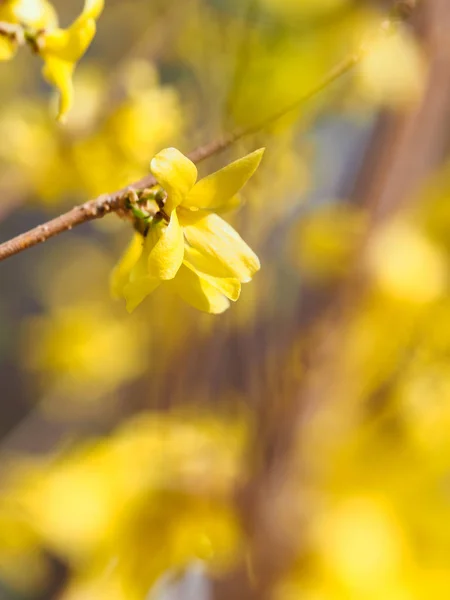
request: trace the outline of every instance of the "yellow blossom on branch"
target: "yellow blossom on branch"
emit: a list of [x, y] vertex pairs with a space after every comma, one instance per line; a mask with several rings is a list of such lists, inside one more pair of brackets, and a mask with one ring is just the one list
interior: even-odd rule
[[174, 290], [185, 301], [200, 310], [215, 314], [223, 313], [229, 306], [229, 300], [236, 301], [239, 297], [242, 283], [247, 283], [260, 268], [259, 259], [234, 229], [214, 212], [236, 206], [235, 197], [259, 166], [264, 150], [260, 149], [234, 162], [196, 183], [197, 171], [194, 163], [173, 147], [158, 153], [151, 162], [151, 171], [160, 185], [150, 191], [151, 200], [146, 195], [135, 207], [145, 227], [142, 233], [136, 232], [130, 245], [112, 274], [111, 285], [113, 296], [126, 299], [128, 311], [132, 311], [153, 291], [163, 282]]

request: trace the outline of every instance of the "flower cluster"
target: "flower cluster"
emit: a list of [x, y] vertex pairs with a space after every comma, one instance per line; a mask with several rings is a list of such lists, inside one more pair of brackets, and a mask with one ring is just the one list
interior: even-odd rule
[[43, 75], [47, 81], [59, 90], [60, 96], [58, 118], [63, 119], [69, 110], [73, 102], [73, 90], [72, 75], [77, 62], [81, 59], [89, 46], [96, 32], [96, 21], [103, 9], [104, 0], [85, 0], [83, 11], [73, 23], [66, 29], [58, 27], [58, 18], [52, 5], [46, 0], [7, 0], [0, 4], [0, 21], [2, 25], [2, 35], [0, 35], [0, 60], [9, 60], [14, 56], [18, 46], [25, 41], [44, 59]]
[[151, 162], [150, 169], [159, 184], [132, 207], [142, 230], [136, 232], [125, 254], [113, 272], [111, 284], [113, 296], [126, 299], [128, 311], [132, 311], [163, 282], [171, 287], [185, 301], [200, 310], [215, 314], [223, 313], [229, 306], [229, 300], [236, 301], [239, 297], [242, 283], [249, 282], [260, 266], [259, 259], [233, 228], [215, 213], [224, 211], [236, 205], [236, 195], [256, 170], [261, 160], [264, 150], [260, 149], [232, 163], [213, 174], [197, 182], [197, 170], [194, 163], [173, 147], [159, 152]]

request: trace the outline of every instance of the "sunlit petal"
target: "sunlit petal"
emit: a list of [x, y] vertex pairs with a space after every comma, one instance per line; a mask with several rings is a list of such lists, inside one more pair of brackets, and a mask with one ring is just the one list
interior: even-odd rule
[[185, 236], [189, 244], [203, 255], [217, 263], [217, 268], [221, 268], [228, 276], [237, 278], [242, 282], [248, 282], [260, 267], [259, 259], [234, 229], [222, 219], [216, 215], [202, 212], [196, 212], [182, 211], [182, 224]]
[[148, 252], [148, 275], [155, 278], [165, 280], [171, 279], [175, 276], [183, 261], [184, 249], [184, 242], [183, 233], [179, 223], [175, 209], [171, 214], [169, 224], [161, 223], [151, 226], [145, 241], [145, 247]]
[[0, 20], [10, 22], [16, 22], [21, 23], [36, 29], [51, 28], [57, 26], [58, 20], [56, 12], [51, 3], [46, 0], [17, 0], [13, 2], [9, 1], [0, 4]]
[[136, 231], [130, 243], [119, 262], [114, 269], [111, 275], [110, 284], [111, 293], [114, 297], [119, 298], [123, 296], [124, 287], [129, 281], [131, 272], [133, 268], [137, 263], [142, 254], [144, 240], [141, 234]]
[[206, 312], [213, 314], [219, 314], [225, 311], [230, 305], [229, 300], [215, 287], [205, 278], [194, 271], [187, 265], [183, 264], [180, 268], [175, 278], [167, 283], [183, 300], [197, 309]]
[[197, 176], [197, 169], [193, 162], [191, 161], [175, 148], [167, 148], [158, 153], [152, 160], [150, 166], [150, 170], [160, 184], [166, 191], [168, 195], [165, 207], [166, 212], [171, 213], [173, 209], [178, 206], [194, 186]]
[[203, 268], [197, 268], [206, 266], [209, 261], [207, 257], [205, 261], [201, 258], [197, 258], [202, 255], [193, 249], [186, 248], [184, 264], [192, 269], [196, 273], [215, 287], [231, 300], [235, 301], [239, 298], [241, 290], [241, 282], [236, 278], [225, 276], [216, 276], [204, 271]]
[[222, 210], [226, 209], [227, 204], [230, 203], [230, 208], [234, 208], [236, 204], [235, 196], [242, 188], [258, 168], [265, 149], [260, 149], [240, 159], [233, 162], [222, 169], [200, 180], [193, 188], [182, 202], [183, 206], [190, 207], [213, 210], [218, 209]]
[[185, 245], [184, 260], [189, 262], [193, 266], [195, 270], [215, 277], [230, 277], [230, 271], [228, 267], [217, 260], [215, 257], [201, 251], [191, 246], [187, 242]]
[[161, 280], [150, 276], [148, 272], [148, 258], [144, 242], [144, 250], [140, 257], [131, 270], [128, 283], [123, 287], [123, 294], [128, 312], [132, 312], [144, 299], [156, 289], [161, 282]]

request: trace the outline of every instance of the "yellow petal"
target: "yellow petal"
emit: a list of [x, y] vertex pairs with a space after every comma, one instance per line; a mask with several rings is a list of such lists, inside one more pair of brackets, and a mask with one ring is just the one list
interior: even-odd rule
[[145, 247], [148, 252], [148, 275], [162, 280], [172, 279], [176, 274], [182, 263], [184, 252], [184, 242], [183, 233], [179, 223], [175, 209], [171, 214], [169, 224], [161, 223], [151, 226], [145, 241]]
[[264, 147], [228, 165], [222, 169], [200, 180], [193, 188], [187, 196], [182, 202], [183, 206], [212, 210], [219, 209], [223, 210], [229, 202], [235, 205], [235, 201], [234, 197], [242, 188], [258, 168], [264, 152]]
[[133, 312], [138, 305], [160, 285], [160, 280], [146, 276], [130, 282], [125, 285], [123, 295], [126, 301], [126, 307], [129, 313]]
[[185, 237], [190, 245], [212, 261], [229, 276], [237, 278], [243, 283], [250, 281], [255, 272], [260, 269], [260, 262], [256, 255], [233, 228], [221, 218], [214, 214], [209, 214], [202, 211], [197, 212], [183, 211], [180, 215]]
[[195, 248], [186, 243], [185, 246], [184, 260], [189, 262], [193, 266], [195, 270], [215, 277], [230, 277], [230, 272], [228, 266], [224, 265], [214, 257]]
[[193, 162], [191, 161], [175, 148], [167, 148], [158, 153], [152, 160], [150, 164], [150, 170], [159, 183], [166, 191], [168, 196], [165, 207], [166, 212], [171, 213], [184, 199], [194, 186], [197, 176], [197, 169]]
[[186, 302], [199, 310], [213, 314], [219, 314], [225, 311], [230, 305], [229, 300], [215, 287], [211, 283], [194, 271], [187, 265], [183, 264], [180, 268], [175, 278], [166, 284], [170, 286]]
[[222, 206], [214, 208], [213, 212], [220, 215], [221, 214], [227, 213], [236, 209], [241, 206], [242, 203], [240, 195], [236, 195], [233, 197], [222, 205]]
[[57, 118], [62, 120], [70, 109], [73, 103], [73, 83], [72, 78], [74, 65], [64, 60], [52, 57], [46, 60], [42, 73], [46, 80], [53, 85], [59, 90], [60, 96], [58, 112]]
[[191, 269], [194, 273], [198, 275], [200, 279], [210, 284], [230, 300], [237, 301], [239, 298], [241, 290], [241, 284], [239, 280], [235, 278], [222, 278], [211, 276], [196, 270], [188, 261], [184, 261], [184, 264]]
[[123, 290], [125, 286], [129, 281], [131, 271], [138, 261], [142, 254], [144, 240], [142, 235], [136, 232], [122, 257], [112, 272], [110, 280], [110, 287], [112, 296], [116, 298], [123, 297]]
[[123, 297], [125, 298], [127, 310], [131, 313], [144, 299], [156, 289], [160, 283], [160, 280], [150, 276], [148, 272], [148, 258], [144, 242], [144, 249], [139, 258], [131, 270], [129, 276], [129, 280], [125, 285], [123, 289]]
[[[7, 2], [5, 7], [7, 11], [10, 4], [9, 11], [13, 13], [16, 21], [24, 24], [36, 29], [40, 29], [56, 27], [58, 22], [56, 11], [50, 3], [46, 0], [18, 0], [12, 3]], [[0, 9], [0, 20], [3, 20], [3, 15]]]
[[96, 23], [95, 21], [103, 10], [104, 0], [86, 0], [83, 12], [67, 29], [57, 28], [51, 29], [43, 34], [40, 40], [42, 47], [40, 51], [41, 56], [45, 59], [50, 55], [74, 63], [78, 61], [83, 56], [90, 44], [96, 32]]
[[78, 19], [93, 19], [97, 20], [104, 8], [104, 4], [105, 4], [104, 0], [85, 0], [84, 7], [82, 13]]
[[195, 249], [186, 245], [185, 250], [184, 263], [215, 287], [231, 300], [235, 301], [240, 297], [241, 285], [239, 280], [235, 278], [229, 277], [229, 273], [222, 266], [208, 256], [202, 254]]
[[70, 63], [75, 63], [80, 60], [89, 46], [96, 32], [96, 23], [92, 18], [85, 20], [77, 20], [72, 26], [67, 29], [63, 29], [57, 28], [43, 34], [41, 38], [42, 49], [40, 51], [40, 55], [47, 61], [49, 57], [53, 57], [61, 59]]

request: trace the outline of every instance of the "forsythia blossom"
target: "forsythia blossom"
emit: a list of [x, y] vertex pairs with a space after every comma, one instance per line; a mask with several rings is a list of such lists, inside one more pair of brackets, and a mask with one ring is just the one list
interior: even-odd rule
[[[75, 66], [87, 50], [96, 32], [96, 20], [104, 8], [104, 0], [85, 0], [83, 11], [75, 21], [66, 29], [58, 27], [58, 22], [56, 14], [51, 4], [45, 0], [7, 0], [0, 5], [0, 21], [9, 25], [22, 27], [25, 37], [44, 61], [43, 74], [46, 79], [60, 91], [58, 118], [62, 119], [68, 112], [73, 102], [73, 88], [72, 77]], [[17, 45], [17, 41], [12, 34], [10, 37], [0, 36], [0, 60], [8, 60], [14, 55]]]
[[[176, 149], [171, 148], [161, 151], [151, 162], [150, 169], [163, 190], [156, 188], [156, 208], [146, 221], [144, 233], [136, 232], [130, 245], [112, 275], [111, 285], [113, 296], [126, 299], [128, 311], [132, 311], [155, 289], [163, 282], [168, 285], [188, 303], [200, 310], [215, 314], [223, 313], [229, 306], [229, 300], [236, 301], [240, 295], [241, 283], [248, 282], [260, 267], [259, 259], [233, 228], [216, 214], [236, 205], [235, 196], [257, 169], [264, 151], [260, 149], [236, 161], [196, 183], [197, 169], [193, 162]], [[141, 204], [142, 209], [149, 209], [149, 205]]]

